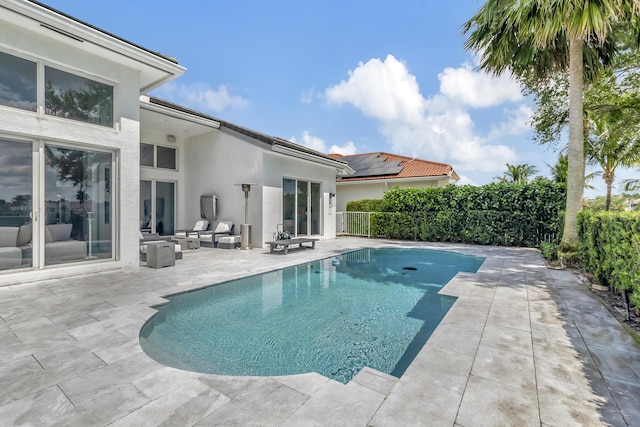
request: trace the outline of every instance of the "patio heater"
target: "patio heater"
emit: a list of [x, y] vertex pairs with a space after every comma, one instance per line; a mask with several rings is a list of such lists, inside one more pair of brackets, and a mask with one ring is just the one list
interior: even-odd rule
[[245, 213], [244, 222], [241, 226], [241, 241], [240, 250], [247, 250], [252, 249], [251, 238], [251, 224], [248, 223], [248, 200], [249, 194], [251, 190], [251, 186], [257, 184], [249, 183], [235, 184], [239, 185], [244, 193], [245, 203], [245, 207], [244, 211]]

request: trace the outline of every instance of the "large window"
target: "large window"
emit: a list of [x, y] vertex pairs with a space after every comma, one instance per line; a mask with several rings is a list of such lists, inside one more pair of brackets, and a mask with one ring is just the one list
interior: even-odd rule
[[0, 105], [32, 111], [37, 111], [37, 64], [33, 62], [1, 52], [0, 53]]
[[109, 85], [46, 66], [45, 71], [45, 110], [46, 114], [109, 127], [113, 127], [113, 87]]
[[287, 178], [283, 178], [283, 223], [284, 231], [288, 231], [293, 236], [316, 235], [321, 234], [321, 218], [320, 213], [321, 199], [320, 184], [312, 182]]
[[[113, 127], [114, 121], [114, 86], [47, 66], [39, 68], [38, 63], [8, 54], [0, 51], [0, 105], [31, 111], [38, 111], [38, 100], [44, 100], [44, 110], [46, 114], [108, 127]], [[44, 86], [38, 86], [38, 78], [39, 70], [44, 69]]]
[[[0, 202], [0, 271], [21, 268], [38, 268], [56, 264], [113, 258], [112, 174], [114, 157], [112, 153], [67, 148], [40, 142], [18, 141], [0, 139]], [[45, 191], [40, 191], [39, 181], [43, 177]]]

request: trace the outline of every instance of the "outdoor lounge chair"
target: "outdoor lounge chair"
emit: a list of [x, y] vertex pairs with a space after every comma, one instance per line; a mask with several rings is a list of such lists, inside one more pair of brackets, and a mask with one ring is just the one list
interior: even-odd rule
[[198, 237], [202, 246], [216, 247], [217, 243], [216, 238], [222, 235], [234, 235], [234, 225], [233, 221], [219, 221], [215, 228], [212, 230], [202, 231], [197, 233], [189, 233], [190, 237]]
[[193, 228], [191, 229], [175, 230], [175, 237], [199, 237], [199, 233], [204, 232], [209, 229], [209, 220], [199, 220], [195, 223]]

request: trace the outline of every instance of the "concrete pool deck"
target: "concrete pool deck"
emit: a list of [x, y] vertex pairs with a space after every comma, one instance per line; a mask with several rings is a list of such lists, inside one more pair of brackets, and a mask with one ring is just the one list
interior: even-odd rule
[[[403, 242], [349, 238], [317, 242], [315, 250], [293, 250], [287, 255], [269, 254], [269, 248], [246, 251], [203, 248], [186, 252], [176, 266], [157, 270], [144, 267], [0, 287], [0, 425], [118, 426], [166, 425], [347, 426], [499, 426], [638, 425], [640, 418], [640, 348], [602, 304], [591, 296], [572, 272], [546, 269], [537, 251], [529, 249]], [[442, 291], [459, 298], [400, 380], [367, 368], [345, 385], [313, 373], [281, 377], [234, 377], [192, 373], [160, 365], [140, 350], [138, 331], [155, 310], [149, 307], [164, 302], [163, 296], [363, 248], [384, 246], [434, 248], [487, 257], [477, 274], [460, 273]]]

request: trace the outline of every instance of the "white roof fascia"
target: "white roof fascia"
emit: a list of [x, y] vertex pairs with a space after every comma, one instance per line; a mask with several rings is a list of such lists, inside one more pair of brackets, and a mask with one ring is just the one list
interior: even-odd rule
[[220, 129], [220, 122], [196, 116], [180, 111], [156, 104], [149, 103], [149, 97], [145, 96], [140, 96], [140, 107], [144, 109], [178, 119], [188, 121], [215, 129]]
[[[141, 71], [141, 85], [140, 92], [145, 93], [183, 74], [187, 69], [163, 57], [108, 34], [34, 3], [22, 0], [4, 0], [0, 7], [6, 9], [40, 24], [37, 28], [30, 28], [44, 34], [50, 31], [52, 38], [57, 34], [61, 37], [67, 37], [69, 41], [73, 40], [77, 47], [82, 50], [93, 51], [97, 48], [106, 50], [108, 54], [102, 56], [117, 58], [125, 65]], [[21, 24], [12, 19], [11, 23]], [[81, 45], [85, 43], [89, 45], [85, 47]]]
[[274, 152], [309, 161], [327, 166], [334, 167], [339, 175], [349, 175], [355, 173], [355, 171], [345, 163], [340, 162], [332, 159], [314, 155], [313, 154], [297, 150], [274, 143], [272, 146], [272, 151]]

